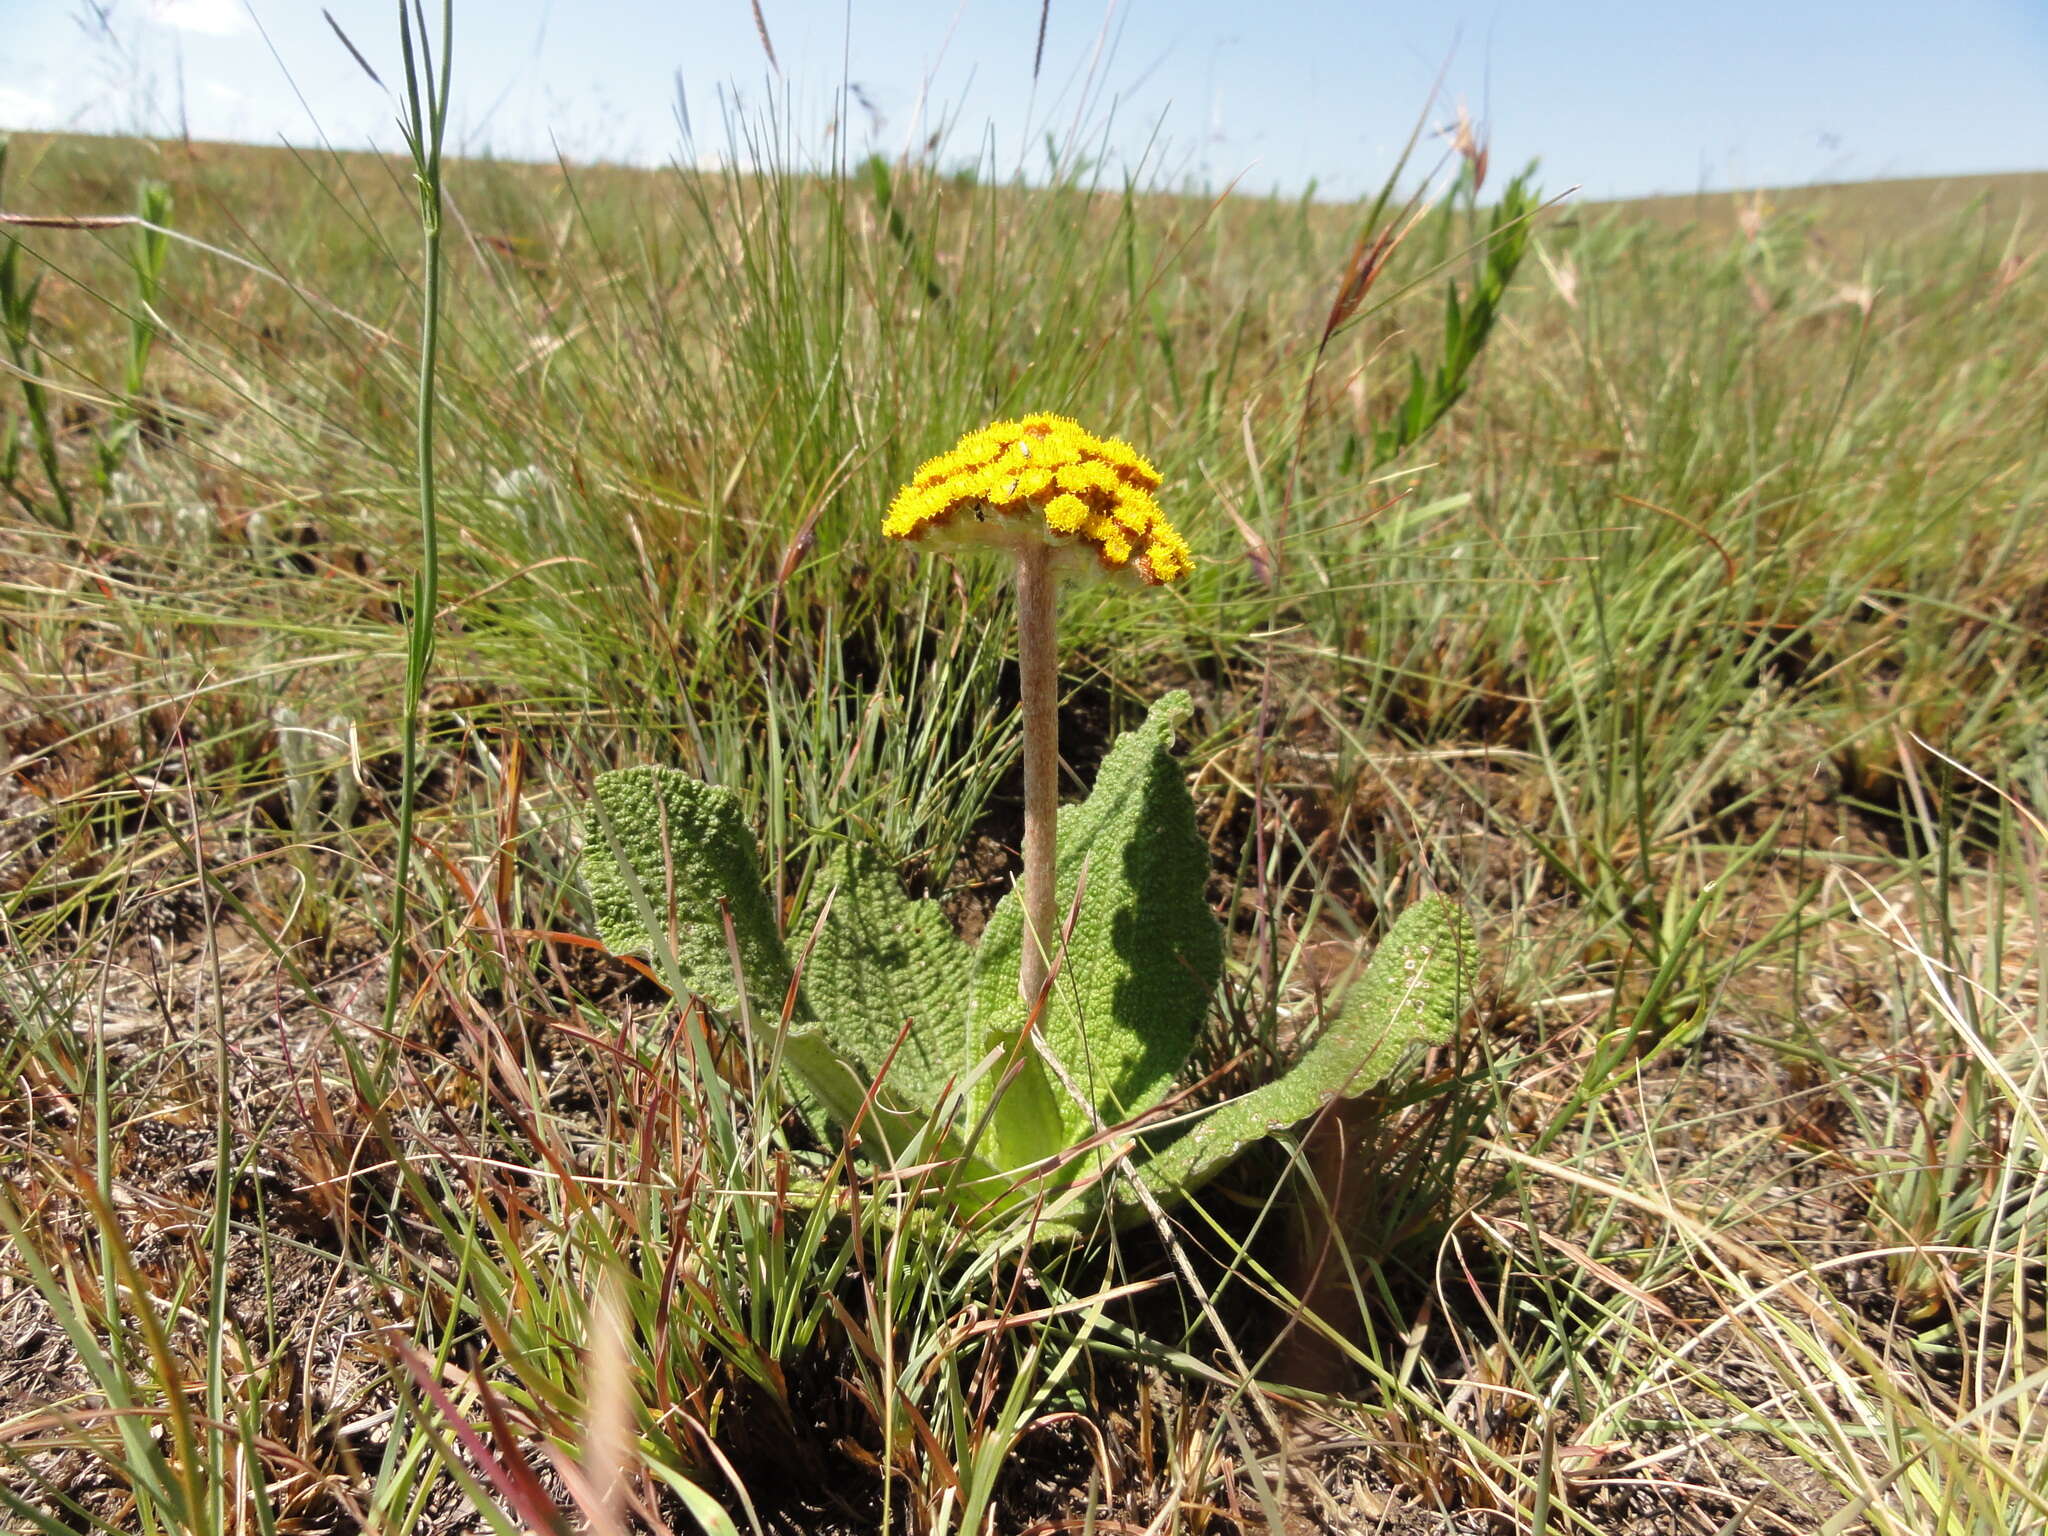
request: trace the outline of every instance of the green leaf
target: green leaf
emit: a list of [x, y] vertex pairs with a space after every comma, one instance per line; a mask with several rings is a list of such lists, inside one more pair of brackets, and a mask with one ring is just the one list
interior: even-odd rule
[[889, 1059], [886, 1085], [898, 1100], [929, 1111], [937, 1106], [948, 1083], [963, 1079], [969, 1065], [967, 1020], [974, 952], [957, 937], [938, 902], [904, 895], [894, 870], [867, 848], [847, 843], [832, 854], [814, 882], [812, 904], [794, 935], [800, 945], [816, 928], [816, 938], [803, 965], [802, 986], [810, 1010], [832, 1045], [873, 1074]]
[[672, 954], [677, 983], [722, 1011], [735, 1012], [741, 999], [725, 930], [725, 913], [730, 913], [746, 988], [758, 1016], [779, 1020], [791, 970], [764, 888], [753, 841], [735, 795], [676, 770], [642, 766], [598, 775], [583, 871], [601, 938], [615, 952], [648, 954], [665, 965]]
[[[673, 769], [636, 768], [599, 774], [583, 871], [601, 938], [616, 952], [649, 954], [671, 986], [696, 995], [721, 1012], [735, 1012], [741, 999], [724, 924], [729, 913], [749, 1001], [762, 1026], [780, 1023], [792, 971], [766, 896], [753, 841], [735, 795]], [[800, 1104], [846, 1128], [861, 1116], [880, 1147], [870, 1149], [885, 1167], [906, 1151], [938, 1156], [946, 1148], [923, 1114], [899, 1108], [896, 1092], [870, 1102], [870, 1077], [803, 1009], [779, 1035], [782, 1065], [797, 1079]], [[964, 1175], [981, 1178], [988, 1171], [976, 1163]]]
[[[1184, 1199], [1264, 1136], [1306, 1120], [1334, 1098], [1356, 1096], [1388, 1080], [1416, 1048], [1449, 1040], [1469, 994], [1477, 946], [1469, 918], [1450, 899], [1432, 895], [1405, 910], [1375, 952], [1362, 979], [1347, 993], [1337, 1019], [1280, 1079], [1224, 1104], [1172, 1143], [1151, 1155], [1135, 1154], [1136, 1173], [1163, 1205]], [[1128, 1193], [1111, 1192], [1119, 1226], [1143, 1218], [1143, 1207]]]
[[[1184, 691], [1159, 699], [1142, 726], [1121, 736], [1108, 753], [1086, 801], [1060, 808], [1056, 891], [1062, 923], [1072, 909], [1077, 884], [1083, 894], [1041, 1024], [1044, 1040], [1088, 1102], [1085, 1109], [1055, 1080], [1050, 1091], [1061, 1122], [1055, 1146], [1073, 1144], [1094, 1131], [1090, 1109], [1106, 1123], [1119, 1122], [1157, 1103], [1184, 1067], [1221, 969], [1223, 936], [1204, 895], [1209, 863], [1181, 768], [1169, 751], [1174, 729], [1193, 712]], [[1014, 891], [995, 908], [976, 953], [971, 1037], [979, 1052], [1012, 1039], [1027, 1017], [1017, 991], [1023, 929], [1020, 897]], [[1043, 1129], [1004, 1136], [1003, 1105], [997, 1105], [997, 1151], [1048, 1139]], [[1021, 1077], [1004, 1099], [1020, 1098], [1030, 1112], [1028, 1077]]]
[[663, 1482], [671, 1489], [708, 1536], [739, 1536], [737, 1525], [713, 1496], [697, 1484], [652, 1457], [643, 1462], [649, 1473]]
[[1464, 395], [1510, 285], [1524, 257], [1540, 200], [1533, 185], [1534, 164], [1513, 180], [1489, 215], [1483, 260], [1469, 295], [1462, 294], [1455, 279], [1446, 282], [1442, 353], [1432, 368], [1425, 370], [1418, 354], [1410, 353], [1408, 394], [1391, 422], [1373, 432], [1375, 466], [1392, 459], [1427, 435]]

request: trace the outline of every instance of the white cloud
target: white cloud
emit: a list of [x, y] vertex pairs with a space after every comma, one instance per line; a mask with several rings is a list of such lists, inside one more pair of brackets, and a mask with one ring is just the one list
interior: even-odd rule
[[232, 36], [248, 30], [249, 18], [241, 0], [148, 0], [146, 8], [150, 20], [158, 25], [176, 30], [211, 36]]
[[0, 86], [0, 126], [19, 129], [52, 126], [57, 118], [56, 104], [46, 98], [12, 87]]

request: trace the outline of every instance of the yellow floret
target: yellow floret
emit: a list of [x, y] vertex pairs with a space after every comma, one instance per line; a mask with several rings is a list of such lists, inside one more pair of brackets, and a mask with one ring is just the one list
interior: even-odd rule
[[893, 501], [884, 521], [884, 534], [900, 538], [912, 536], [929, 516], [926, 495], [915, 486], [904, 488]]
[[1162, 481], [1158, 471], [1129, 444], [1121, 439], [1100, 440], [1097, 451], [1100, 458], [1111, 465], [1129, 480], [1147, 490], [1156, 489]]
[[1071, 493], [1061, 493], [1051, 498], [1045, 505], [1045, 517], [1048, 528], [1056, 534], [1070, 535], [1080, 532], [1089, 518], [1089, 508], [1085, 502]]
[[954, 506], [989, 497], [1004, 477], [992, 468], [983, 467], [966, 471], [951, 478], [940, 487]]
[[1001, 435], [997, 425], [964, 436], [954, 451], [960, 467], [980, 466], [990, 461], [1007, 445], [1008, 439]]
[[986, 494], [985, 498], [991, 506], [1006, 511], [1014, 510], [1028, 500], [1028, 493], [1023, 490], [1019, 476], [995, 471], [991, 477], [993, 482]]
[[1031, 413], [1022, 418], [1020, 426], [1044, 435], [1086, 435], [1074, 418], [1050, 413]]
[[1083, 451], [1071, 434], [1050, 436], [1036, 441], [1033, 452], [1033, 462], [1052, 470], [1078, 462], [1083, 456]]
[[963, 455], [956, 449], [927, 460], [918, 467], [911, 484], [921, 487], [935, 484], [956, 472], [963, 465]]
[[1098, 461], [1087, 459], [1082, 460], [1061, 467], [1056, 473], [1056, 481], [1062, 489], [1079, 494], [1091, 491], [1113, 492], [1117, 482], [1113, 471]]
[[1132, 533], [1143, 533], [1149, 527], [1151, 520], [1150, 498], [1143, 493], [1124, 488], [1116, 495], [1110, 508], [1111, 514], [1120, 525]]

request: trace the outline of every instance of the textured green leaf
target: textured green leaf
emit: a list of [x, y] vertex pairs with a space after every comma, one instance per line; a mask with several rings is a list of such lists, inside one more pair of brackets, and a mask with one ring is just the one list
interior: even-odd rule
[[[1222, 935], [1205, 897], [1208, 861], [1182, 771], [1170, 750], [1174, 729], [1193, 712], [1187, 694], [1178, 691], [1156, 702], [1143, 726], [1121, 736], [1106, 755], [1087, 800], [1060, 808], [1056, 891], [1062, 923], [1073, 906], [1077, 883], [1083, 893], [1041, 1026], [1044, 1040], [1089, 1103], [1084, 1109], [1057, 1083], [1052, 1084], [1066, 1145], [1093, 1133], [1090, 1109], [1106, 1123], [1119, 1122], [1157, 1103], [1184, 1067], [1222, 966]], [[1014, 1037], [1027, 1015], [1016, 993], [1023, 932], [1021, 901], [1014, 891], [995, 908], [976, 953], [971, 1037], [980, 1051]]]
[[764, 889], [754, 843], [735, 795], [676, 770], [642, 766], [598, 775], [583, 869], [601, 938], [614, 952], [647, 954], [663, 961], [672, 952], [680, 984], [721, 1011], [734, 1012], [740, 999], [723, 916], [729, 910], [746, 985], [757, 1014], [772, 1021], [780, 1017], [791, 970]]
[[968, 1065], [967, 1021], [973, 953], [955, 934], [937, 901], [911, 899], [903, 893], [894, 870], [867, 849], [848, 844], [835, 851], [815, 880], [811, 907], [792, 936], [799, 945], [817, 931], [801, 976], [804, 995], [825, 1036], [842, 1052], [873, 1074], [884, 1060], [891, 1060], [886, 1082], [897, 1099], [927, 1110], [936, 1107], [948, 1082], [962, 1080]]
[[[734, 795], [673, 769], [637, 768], [599, 774], [583, 869], [600, 935], [613, 951], [651, 955], [665, 971], [674, 962], [669, 981], [724, 1012], [736, 1011], [740, 997], [724, 925], [729, 912], [755, 1019], [770, 1027], [780, 1022], [792, 972], [762, 882], [754, 843]], [[844, 1128], [860, 1117], [881, 1145], [875, 1160], [886, 1165], [902, 1154], [938, 1156], [957, 1150], [941, 1143], [920, 1112], [903, 1110], [897, 1089], [869, 1104], [867, 1063], [840, 1049], [832, 1033], [800, 1011], [781, 1036], [782, 1063], [797, 1080], [799, 1103], [815, 1117], [819, 1111]], [[987, 1168], [971, 1162], [962, 1176], [983, 1177]], [[964, 998], [964, 973], [957, 984]]]
[[[1449, 1040], [1469, 994], [1477, 947], [1469, 919], [1450, 899], [1432, 895], [1405, 910], [1376, 950], [1362, 979], [1347, 993], [1337, 1018], [1280, 1079], [1221, 1105], [1175, 1141], [1148, 1156], [1142, 1149], [1132, 1156], [1137, 1175], [1163, 1206], [1184, 1199], [1263, 1137], [1303, 1121], [1335, 1097], [1354, 1097], [1388, 1080], [1417, 1047]], [[1143, 1207], [1126, 1191], [1111, 1189], [1120, 1226], [1143, 1217]], [[1087, 1225], [1084, 1214], [1073, 1219], [1076, 1229]]]

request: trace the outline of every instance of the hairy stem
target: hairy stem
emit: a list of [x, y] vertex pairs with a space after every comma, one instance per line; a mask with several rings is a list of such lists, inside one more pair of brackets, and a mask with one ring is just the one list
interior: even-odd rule
[[1034, 544], [1019, 555], [1017, 573], [1020, 685], [1025, 809], [1023, 887], [1024, 931], [1019, 982], [1020, 996], [1027, 1005], [1035, 1003], [1046, 979], [1057, 934], [1055, 862], [1058, 789], [1057, 695], [1058, 677], [1055, 632], [1055, 587], [1049, 548]]

